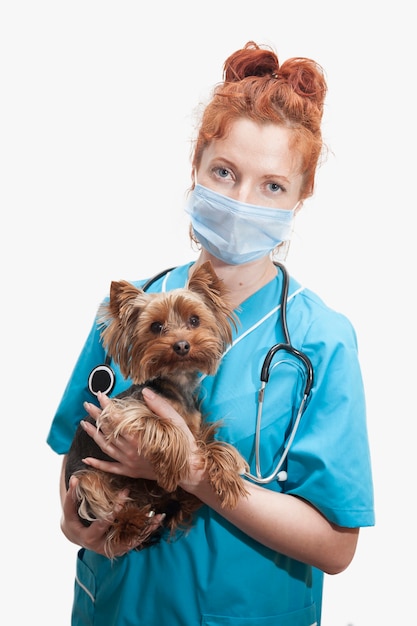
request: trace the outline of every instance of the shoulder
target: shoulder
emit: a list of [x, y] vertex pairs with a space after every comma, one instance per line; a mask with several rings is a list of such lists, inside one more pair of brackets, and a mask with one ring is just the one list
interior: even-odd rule
[[342, 341], [350, 344], [356, 348], [357, 344], [356, 332], [349, 318], [343, 313], [332, 308], [315, 292], [299, 283], [295, 279], [291, 279], [288, 306], [288, 322], [293, 334], [302, 338], [302, 344], [313, 339], [332, 343]]

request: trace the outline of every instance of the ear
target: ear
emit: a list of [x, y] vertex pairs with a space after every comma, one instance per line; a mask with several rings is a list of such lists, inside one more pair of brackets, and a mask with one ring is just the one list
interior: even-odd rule
[[222, 333], [224, 341], [227, 345], [232, 339], [230, 323], [237, 329], [237, 318], [228, 299], [228, 291], [223, 282], [216, 274], [210, 261], [207, 261], [201, 265], [197, 266], [189, 280], [187, 285], [190, 290], [200, 295], [215, 315]]
[[138, 318], [143, 307], [142, 298], [146, 297], [143, 291], [137, 288], [127, 281], [112, 281], [110, 289], [110, 298], [99, 307], [98, 320], [102, 327], [101, 337], [104, 346], [113, 359], [119, 364], [123, 375], [127, 376], [129, 372], [128, 367], [132, 338], [134, 334]]
[[127, 309], [132, 306], [133, 302], [144, 292], [127, 281], [122, 280], [120, 281], [112, 281], [110, 288], [110, 297], [108, 307], [109, 315], [115, 318], [121, 318], [126, 316]]
[[198, 265], [188, 281], [187, 288], [196, 293], [200, 294], [204, 299], [208, 298], [209, 300], [215, 296], [219, 297], [226, 296], [226, 288], [225, 288], [222, 280], [220, 280], [214, 270], [211, 262], [207, 261], [201, 265]]

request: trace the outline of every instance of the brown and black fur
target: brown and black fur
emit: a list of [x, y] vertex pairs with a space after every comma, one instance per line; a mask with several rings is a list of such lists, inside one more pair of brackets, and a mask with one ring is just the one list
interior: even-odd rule
[[[189, 475], [189, 443], [184, 431], [170, 420], [158, 417], [150, 411], [142, 398], [142, 389], [146, 386], [165, 397], [183, 417], [197, 441], [202, 464], [206, 467], [208, 478], [224, 507], [235, 507], [240, 496], [247, 494], [242, 474], [248, 465], [232, 445], [215, 440], [216, 425], [204, 421], [197, 404], [199, 373], [215, 374], [225, 349], [232, 341], [231, 324], [235, 323], [222, 281], [216, 275], [210, 262], [196, 268], [186, 287], [163, 293], [146, 293], [126, 281], [112, 282], [109, 302], [100, 310], [100, 319], [103, 325], [102, 338], [105, 348], [119, 366], [124, 377], [132, 380], [133, 384], [127, 391], [115, 397], [103, 411], [97, 425], [110, 441], [122, 435], [134, 436], [138, 441], [138, 453], [142, 448], [156, 473], [156, 480], [133, 479], [103, 472], [87, 466], [81, 460], [89, 456], [111, 461], [79, 425], [66, 463], [66, 482], [74, 474], [78, 477], [77, 496], [79, 514], [86, 524], [98, 519], [111, 519], [122, 490], [128, 489], [129, 493], [111, 524], [107, 537], [106, 554], [113, 559], [119, 544], [128, 542], [138, 550], [156, 543], [166, 528], [172, 536], [176, 530], [185, 530], [191, 526], [194, 512], [202, 505], [199, 500], [178, 486]], [[148, 536], [147, 528], [154, 513], [166, 513], [163, 528]]]

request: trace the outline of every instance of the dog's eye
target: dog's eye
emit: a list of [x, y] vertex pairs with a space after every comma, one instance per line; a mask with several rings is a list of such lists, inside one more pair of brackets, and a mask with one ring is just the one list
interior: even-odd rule
[[197, 328], [200, 324], [200, 320], [198, 316], [191, 316], [189, 319], [189, 323], [190, 327], [195, 328]]
[[159, 322], [153, 322], [150, 327], [151, 332], [154, 334], [158, 335], [162, 333], [163, 327], [163, 323]]

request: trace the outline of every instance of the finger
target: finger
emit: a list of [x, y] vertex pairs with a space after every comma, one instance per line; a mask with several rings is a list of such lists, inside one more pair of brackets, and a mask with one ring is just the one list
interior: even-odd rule
[[[86, 546], [91, 545], [98, 549], [98, 544], [102, 543], [108, 531], [110, 523], [109, 521], [97, 521], [87, 527], [82, 523], [78, 514], [76, 492], [78, 481], [76, 477], [73, 476], [70, 478], [68, 491], [63, 504], [63, 515], [67, 523], [67, 527], [71, 536], [75, 531], [75, 543]], [[79, 541], [82, 535], [82, 542]]]
[[101, 447], [105, 444], [105, 438], [103, 434], [97, 426], [85, 420], [81, 420], [80, 423], [81, 426], [90, 437]]
[[101, 408], [103, 409], [111, 403], [111, 399], [105, 394], [100, 391], [99, 391], [97, 395]]
[[[71, 476], [67, 493], [64, 501], [63, 508], [63, 512], [67, 520], [72, 522], [77, 521], [83, 528], [87, 528], [81, 522], [78, 514], [76, 489], [78, 484], [78, 480], [75, 476]], [[104, 524], [106, 530], [108, 527], [108, 523], [107, 520]]]
[[147, 387], [142, 390], [142, 394], [148, 407], [159, 416], [165, 418], [170, 419], [186, 433], [191, 443], [196, 442], [185, 421], [182, 417], [173, 407], [169, 402], [149, 388]]
[[151, 521], [148, 527], [149, 528], [149, 532], [150, 534], [157, 530], [162, 524], [167, 514], [163, 513], [162, 514], [158, 514], [154, 515], [151, 517]]
[[124, 436], [119, 434], [116, 439], [110, 439], [108, 435], [102, 431], [93, 424], [85, 420], [81, 420], [80, 425], [85, 431], [106, 454], [119, 462], [125, 459], [133, 458], [135, 461], [137, 458], [137, 442], [134, 436], [128, 435]]
[[[113, 557], [121, 556], [131, 551], [140, 547], [162, 524], [166, 516], [165, 513], [155, 515], [152, 511], [152, 515], [149, 516], [149, 523], [137, 539], [136, 541], [133, 539], [120, 544], [114, 552]], [[106, 556], [106, 537], [108, 530], [111, 524], [97, 521], [92, 523], [90, 527], [84, 532], [83, 539], [83, 545]], [[113, 517], [117, 517], [117, 512], [123, 507], [123, 501], [129, 494], [128, 490], [124, 490], [119, 493], [117, 501], [118, 503], [115, 507]]]
[[155, 514], [152, 510], [149, 516], [149, 521], [146, 526], [141, 532], [137, 540], [129, 549], [136, 548], [140, 548], [149, 538], [153, 534], [161, 527], [166, 516], [165, 512], [161, 514]]
[[84, 402], [83, 406], [86, 411], [91, 418], [95, 421], [97, 421], [101, 415], [102, 409], [93, 404], [89, 402]]
[[145, 387], [142, 391], [142, 394], [148, 406], [153, 409], [158, 409], [157, 413], [162, 417], [166, 417], [171, 419], [175, 419], [178, 415], [174, 408], [161, 395], [157, 394], [151, 389], [149, 387]]
[[[78, 514], [75, 491], [78, 481], [77, 477], [71, 477], [69, 484], [69, 488], [63, 506], [63, 512], [66, 523], [64, 532], [68, 538], [78, 545], [103, 555], [107, 555], [105, 549], [108, 532], [110, 527], [122, 505], [123, 501], [128, 495], [128, 490], [124, 490], [118, 495], [117, 502], [114, 509], [113, 514], [106, 519], [93, 521], [89, 526], [85, 526], [82, 522]], [[123, 546], [121, 554], [128, 551], [128, 546]]]
[[113, 462], [101, 460], [93, 457], [87, 457], [82, 459], [82, 462], [89, 466], [101, 471], [124, 476], [127, 475], [127, 468], [118, 462]]
[[152, 389], [147, 387], [143, 389], [142, 393], [148, 407], [152, 409], [156, 414], [162, 417], [170, 419], [179, 425], [183, 425], [186, 429], [187, 427], [184, 420], [167, 400], [160, 395], [155, 393]]
[[[84, 402], [83, 406], [86, 411], [91, 418], [97, 423], [99, 423], [100, 418], [104, 409], [109, 406], [112, 402], [110, 398], [108, 398], [104, 393], [98, 392], [97, 396], [99, 400], [100, 407], [97, 406], [89, 402]], [[100, 429], [102, 426], [100, 423]], [[102, 432], [105, 432], [104, 428]]]
[[123, 457], [123, 452], [121, 448], [123, 442], [118, 438], [116, 445], [116, 441], [109, 441], [99, 428], [89, 422], [85, 420], [81, 420], [80, 425], [85, 431], [95, 442], [99, 446], [102, 451], [112, 458], [118, 461]]
[[72, 476], [69, 481], [68, 489], [63, 504], [63, 512], [66, 519], [71, 520], [78, 520], [78, 515], [76, 503], [76, 495], [75, 491], [78, 483], [78, 479]]

